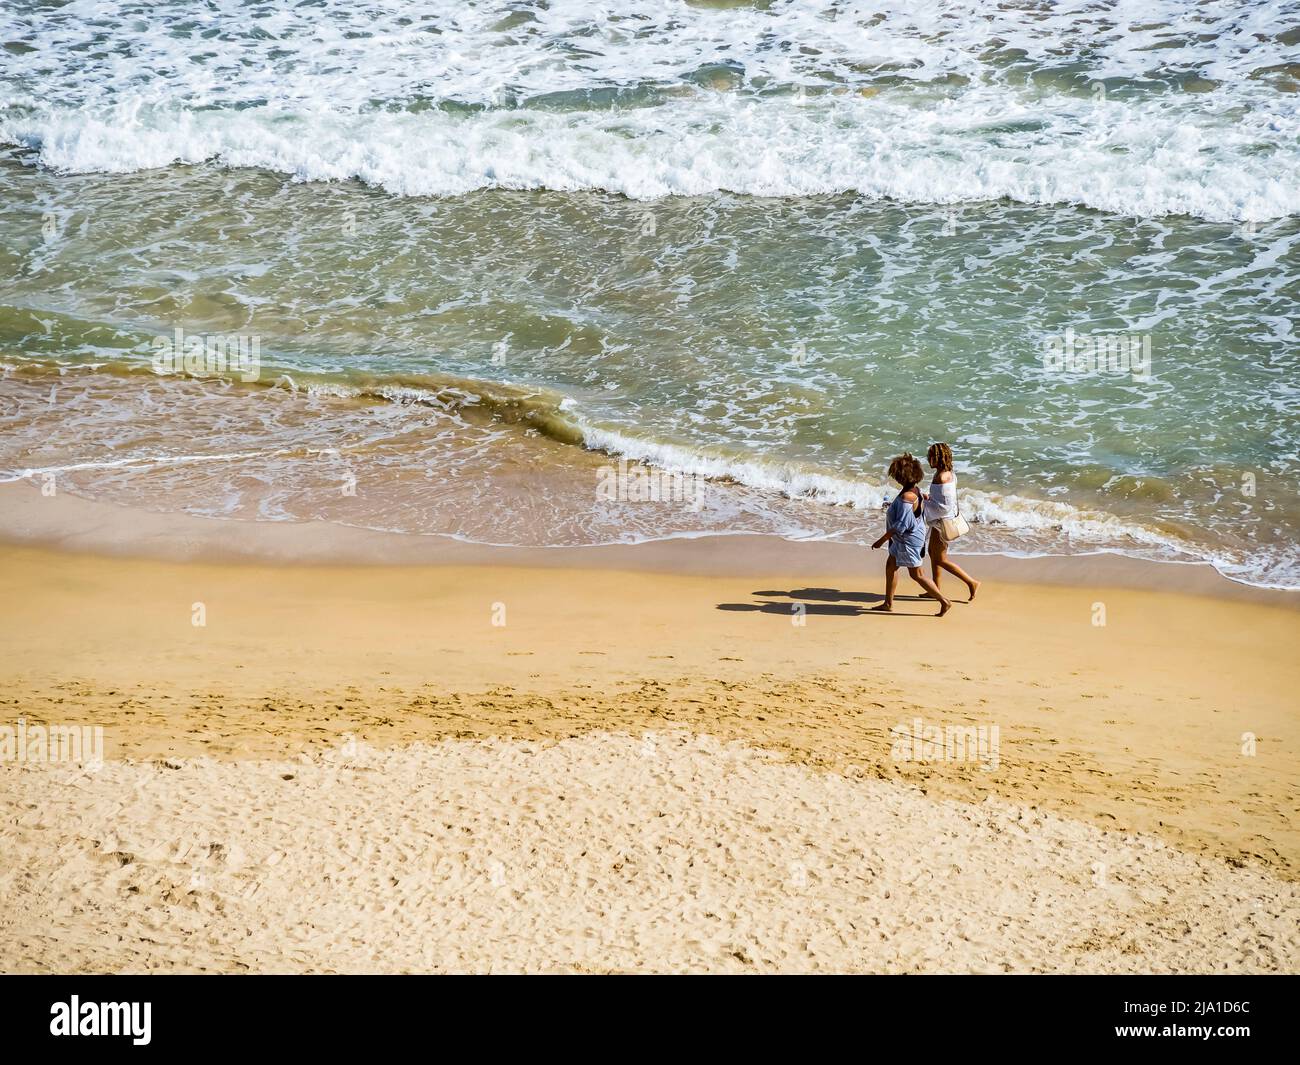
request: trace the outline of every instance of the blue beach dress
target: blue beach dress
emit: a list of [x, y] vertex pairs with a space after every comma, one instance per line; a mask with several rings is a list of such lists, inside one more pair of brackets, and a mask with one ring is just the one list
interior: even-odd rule
[[908, 568], [919, 566], [924, 553], [927, 530], [924, 521], [916, 514], [900, 492], [889, 506], [886, 517], [887, 530], [893, 534], [888, 546], [889, 553], [899, 567]]

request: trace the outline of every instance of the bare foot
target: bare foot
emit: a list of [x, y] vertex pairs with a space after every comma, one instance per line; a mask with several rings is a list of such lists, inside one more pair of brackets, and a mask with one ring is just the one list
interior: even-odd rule
[[973, 580], [969, 584], [969, 593], [968, 602], [973, 601], [981, 583], [982, 582]]
[[884, 602], [874, 607], [869, 608], [870, 612], [892, 612], [892, 603]]
[[951, 609], [953, 604], [950, 600], [943, 598], [941, 601], [941, 607], [936, 617], [942, 617]]

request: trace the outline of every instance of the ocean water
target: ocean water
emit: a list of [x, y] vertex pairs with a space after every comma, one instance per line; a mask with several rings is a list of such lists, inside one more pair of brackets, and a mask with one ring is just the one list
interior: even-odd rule
[[[1172, 561], [1209, 561], [1237, 581], [1300, 588], [1300, 2], [810, 3], [373, 2], [16, 3], [0, 10], [0, 474], [131, 505], [253, 520], [319, 520], [495, 543], [602, 543], [737, 531], [870, 542], [879, 532], [889, 458], [943, 439], [954, 447], [972, 550], [1029, 553], [1116, 551]], [[161, 372], [155, 354], [176, 333], [257, 346], [256, 373]], [[685, 499], [606, 498], [610, 470], [688, 475]]]

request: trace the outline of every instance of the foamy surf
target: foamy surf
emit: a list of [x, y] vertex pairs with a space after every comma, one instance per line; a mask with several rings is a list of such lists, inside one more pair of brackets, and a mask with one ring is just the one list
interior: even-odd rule
[[678, 3], [621, 5], [617, 13], [582, 0], [522, 12], [509, 3], [411, 6], [389, 14], [332, 2], [317, 6], [268, 5], [251, 24], [240, 7], [217, 4], [196, 24], [181, 12], [154, 12], [146, 23], [120, 0], [83, 9], [0, 16], [9, 51], [0, 84], [0, 143], [24, 146], [45, 166], [65, 172], [123, 173], [198, 161], [270, 169], [306, 181], [360, 180], [396, 195], [450, 197], [481, 189], [598, 190], [644, 199], [729, 192], [770, 198], [845, 193], [923, 205], [1005, 199], [1028, 204], [1071, 204], [1137, 217], [1188, 215], [1217, 221], [1264, 220], [1300, 213], [1300, 118], [1294, 105], [1300, 51], [1293, 33], [1300, 5], [1166, 2], [1143, 9], [1141, 20], [1067, 5], [1031, 10], [966, 2], [912, 5], [845, 4], [823, 13], [792, 2], [747, 11]]
[[45, 166], [69, 173], [119, 173], [201, 161], [269, 169], [305, 181], [359, 180], [399, 196], [456, 196], [482, 189], [604, 191], [642, 200], [727, 192], [766, 198], [848, 193], [915, 204], [943, 205], [1002, 199], [1029, 204], [1072, 204], [1134, 217], [1189, 215], [1214, 221], [1265, 220], [1300, 213], [1300, 150], [1258, 153], [1264, 131], [1294, 145], [1300, 122], [1273, 116], [1227, 122], [1165, 101], [1137, 105], [1068, 98], [1052, 106], [1002, 90], [974, 90], [928, 110], [902, 87], [865, 100], [858, 95], [734, 102], [703, 91], [671, 104], [612, 113], [480, 112], [472, 114], [293, 114], [270, 108], [205, 112], [122, 105], [102, 114], [52, 109], [0, 120], [0, 142], [28, 146]]
[[[1300, 552], [1287, 559], [1268, 557], [1245, 562], [1144, 524], [1069, 504], [962, 486], [959, 500], [964, 517], [994, 533], [1028, 534], [1015, 548], [999, 552], [994, 539], [991, 552], [1028, 556], [1073, 551], [1108, 551], [1161, 561], [1207, 562], [1227, 578], [1259, 587], [1282, 589], [1300, 588]], [[586, 447], [673, 473], [736, 484], [811, 504], [879, 513], [897, 493], [897, 488], [828, 471], [803, 469], [795, 464], [754, 461], [704, 452], [687, 447], [641, 439], [607, 429], [583, 425], [583, 442]], [[1052, 541], [1036, 552], [1032, 545], [1034, 537]]]

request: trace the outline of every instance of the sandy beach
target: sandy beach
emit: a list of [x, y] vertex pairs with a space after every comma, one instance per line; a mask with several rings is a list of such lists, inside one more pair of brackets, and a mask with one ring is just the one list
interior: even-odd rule
[[[137, 516], [170, 524], [169, 552], [23, 544], [15, 504], [0, 557], [3, 724], [102, 727], [103, 767], [27, 760], [0, 765], [0, 966], [15, 971], [1296, 971], [1300, 966], [1300, 838], [1294, 818], [1300, 731], [1294, 700], [1300, 616], [1287, 596], [1210, 582], [1204, 595], [1168, 591], [1166, 578], [1189, 568], [1143, 564], [1147, 585], [1101, 559], [1074, 558], [1043, 574], [1042, 563], [987, 559], [979, 598], [942, 621], [904, 585], [895, 616], [869, 613], [880, 593], [880, 554], [741, 537], [718, 567], [708, 538], [603, 560], [576, 550], [542, 563], [484, 548], [444, 564], [282, 563], [271, 535], [263, 561], [221, 549], [265, 527], [179, 516]], [[113, 529], [115, 507], [64, 499], [66, 528]]]
[[[972, 1017], [1002, 1045], [1114, 1048], [1126, 1041], [1294, 1041], [1286, 981], [1238, 978], [1300, 974], [1300, 108], [1300, 1], [1022, 4], [762, 0], [170, 3], [0, 4], [0, 975], [15, 976], [8, 1046], [65, 1039], [176, 1050], [374, 1053], [466, 983], [183, 979], [186, 975], [977, 975], [938, 983], [873, 981], [866, 1019]], [[529, 985], [523, 1009], [468, 994], [459, 1027], [504, 1014], [530, 1041], [553, 1011]], [[1127, 977], [1007, 983], [1002, 975]]]

